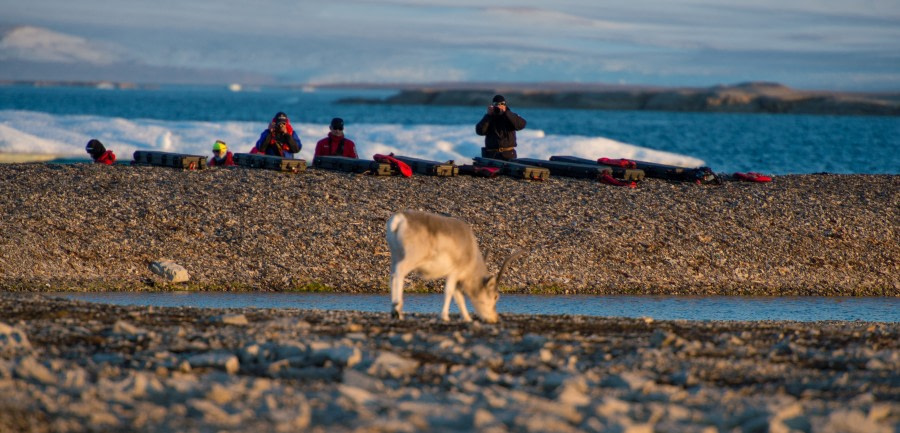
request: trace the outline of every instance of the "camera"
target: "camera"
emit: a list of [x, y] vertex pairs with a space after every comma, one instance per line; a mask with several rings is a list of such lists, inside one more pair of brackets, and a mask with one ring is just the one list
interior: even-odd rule
[[493, 110], [493, 114], [495, 115], [499, 115], [501, 112], [500, 108], [498, 103], [494, 103], [492, 104]]

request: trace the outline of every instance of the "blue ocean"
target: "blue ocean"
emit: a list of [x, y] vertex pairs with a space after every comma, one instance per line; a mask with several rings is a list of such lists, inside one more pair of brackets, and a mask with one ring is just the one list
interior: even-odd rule
[[[437, 160], [454, 160], [463, 164], [478, 155], [483, 139], [475, 135], [474, 126], [483, 113], [483, 107], [401, 106], [343, 103], [342, 98], [384, 98], [394, 92], [385, 90], [258, 89], [236, 92], [224, 87], [164, 86], [152, 89], [104, 89], [89, 87], [43, 87], [11, 85], [0, 87], [0, 161], [37, 160], [47, 161], [86, 158], [83, 145], [91, 138], [100, 139], [123, 160], [130, 160], [133, 150], [144, 149], [209, 155], [213, 141], [224, 140], [235, 153], [248, 151], [275, 112], [286, 111], [304, 144], [300, 157], [311, 159], [315, 142], [325, 136], [332, 116], [345, 119], [347, 136], [355, 141], [362, 155], [391, 152]], [[687, 166], [708, 166], [720, 173], [751, 171], [777, 175], [827, 172], [847, 174], [900, 174], [900, 117], [693, 113], [517, 108], [513, 99], [509, 106], [529, 122], [519, 136], [519, 156], [545, 158], [551, 155], [573, 155], [591, 158], [628, 158]]]

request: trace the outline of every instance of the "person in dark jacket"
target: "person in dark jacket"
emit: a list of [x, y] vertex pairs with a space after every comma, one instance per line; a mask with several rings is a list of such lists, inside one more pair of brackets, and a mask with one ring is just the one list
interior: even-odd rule
[[516, 132], [525, 128], [526, 120], [513, 112], [508, 108], [505, 98], [501, 95], [494, 95], [491, 105], [487, 107], [487, 112], [476, 126], [476, 134], [485, 137], [485, 145], [482, 149], [482, 157], [487, 158], [510, 160], [516, 158]]
[[214, 144], [212, 151], [213, 155], [208, 164], [208, 166], [234, 166], [236, 165], [233, 159], [233, 153], [227, 150], [227, 144], [220, 140], [217, 140]]
[[358, 158], [354, 142], [344, 136], [344, 121], [340, 118], [332, 118], [330, 125], [330, 131], [327, 137], [322, 139], [317, 143], [314, 156], [342, 156], [352, 158]]
[[107, 150], [103, 144], [98, 139], [91, 139], [87, 144], [85, 149], [95, 163], [110, 165], [114, 164], [116, 160], [116, 156], [111, 150]]
[[294, 130], [286, 114], [282, 112], [278, 112], [273, 118], [266, 130], [261, 133], [260, 137], [251, 153], [258, 153], [268, 155], [280, 156], [286, 158], [293, 158], [295, 153], [301, 152], [302, 144], [300, 139]]

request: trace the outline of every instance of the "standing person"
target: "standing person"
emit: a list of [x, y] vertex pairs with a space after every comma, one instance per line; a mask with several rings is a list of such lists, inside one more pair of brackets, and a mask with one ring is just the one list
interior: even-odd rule
[[332, 118], [330, 125], [330, 131], [327, 137], [318, 141], [315, 150], [315, 157], [322, 156], [342, 156], [352, 158], [358, 158], [354, 142], [344, 136], [344, 121], [340, 118]]
[[516, 131], [524, 129], [526, 125], [526, 120], [513, 112], [508, 108], [505, 98], [501, 95], [495, 95], [492, 100], [492, 105], [487, 107], [487, 112], [476, 126], [476, 133], [481, 136], [485, 136], [485, 145], [481, 151], [482, 157], [507, 160], [515, 159], [517, 155], [515, 148], [517, 144], [516, 139]]
[[99, 163], [108, 165], [112, 165], [116, 161], [116, 157], [112, 150], [107, 150], [103, 144], [98, 139], [91, 139], [87, 144], [85, 149], [95, 163]]
[[284, 112], [278, 112], [273, 118], [266, 130], [262, 132], [260, 137], [251, 153], [258, 153], [269, 155], [279, 156], [292, 159], [302, 148], [302, 144], [300, 139], [294, 130], [288, 118]]
[[232, 152], [228, 151], [226, 143], [218, 139], [214, 144], [212, 149], [213, 155], [212, 159], [209, 161], [208, 166], [235, 166]]

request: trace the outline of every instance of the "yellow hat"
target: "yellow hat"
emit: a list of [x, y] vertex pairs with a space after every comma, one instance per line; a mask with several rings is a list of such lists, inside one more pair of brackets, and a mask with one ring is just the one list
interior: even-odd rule
[[212, 150], [214, 151], [212, 152], [222, 151], [226, 151], [227, 149], [227, 144], [220, 140], [217, 140], [214, 145]]

